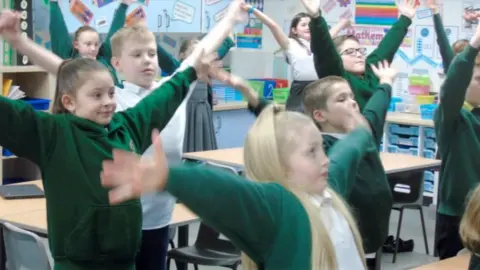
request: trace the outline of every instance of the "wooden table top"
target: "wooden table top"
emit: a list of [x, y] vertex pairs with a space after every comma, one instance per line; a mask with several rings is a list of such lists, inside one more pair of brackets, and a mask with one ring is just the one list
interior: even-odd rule
[[470, 258], [470, 254], [463, 254], [452, 258], [425, 265], [418, 267], [412, 270], [464, 270], [468, 269], [469, 262]]
[[[5, 200], [0, 197], [0, 222], [9, 222], [22, 228], [43, 234], [47, 234], [46, 203], [45, 198], [35, 199], [27, 199]], [[176, 204], [172, 217], [172, 219], [169, 225], [172, 227], [176, 227], [200, 221], [200, 219], [182, 204]], [[37, 180], [18, 184], [35, 184], [43, 189], [43, 186], [41, 180]]]
[[[1, 197], [0, 198], [0, 219], [4, 216], [21, 213], [25, 213], [38, 210], [46, 209], [46, 202], [44, 198], [30, 199], [17, 199], [7, 200]], [[26, 182], [17, 184], [15, 185], [30, 184], [34, 184], [43, 189], [41, 180], [34, 181]]]
[[[386, 153], [381, 152], [380, 155], [383, 165], [387, 174], [389, 174], [407, 171], [421, 169], [437, 168], [441, 165], [441, 161], [437, 160], [403, 154]], [[223, 149], [199, 152], [184, 153], [183, 157], [187, 159], [209, 161], [227, 165], [237, 167], [243, 167], [243, 148], [231, 148], [229, 149]]]

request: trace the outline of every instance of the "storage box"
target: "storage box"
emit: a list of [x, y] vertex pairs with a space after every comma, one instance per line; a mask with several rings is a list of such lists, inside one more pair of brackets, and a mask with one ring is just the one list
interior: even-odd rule
[[51, 100], [47, 99], [35, 98], [24, 98], [23, 101], [29, 104], [36, 110], [48, 110], [50, 105]]
[[289, 88], [275, 88], [273, 91], [273, 98], [274, 102], [282, 104], [285, 104], [288, 98], [290, 90]]
[[7, 149], [3, 148], [2, 151], [2, 156], [7, 157], [15, 155]]
[[435, 110], [438, 106], [437, 104], [422, 104], [424, 105], [420, 105], [420, 114], [422, 119], [431, 120], [433, 119], [434, 112]]

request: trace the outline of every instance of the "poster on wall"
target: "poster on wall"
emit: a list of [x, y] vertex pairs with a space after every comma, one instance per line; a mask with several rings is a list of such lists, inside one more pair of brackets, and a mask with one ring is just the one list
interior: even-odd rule
[[[463, 11], [464, 13], [468, 13], [479, 12], [480, 10], [480, 3], [476, 2], [470, 2], [467, 1], [463, 2]], [[472, 32], [473, 29], [475, 29], [479, 22], [478, 19], [466, 20], [462, 18], [462, 31], [467, 32]]]
[[322, 8], [322, 10], [325, 16], [329, 18], [346, 19], [352, 19], [354, 14], [353, 13], [354, 5], [352, 4], [352, 0], [327, 0], [323, 3]]
[[[246, 25], [242, 25], [238, 31], [236, 31], [236, 43], [238, 48], [243, 48], [262, 49], [262, 43], [263, 23], [252, 14], [249, 14], [248, 20]], [[264, 0], [247, 0], [246, 3], [251, 5], [261, 11], [263, 11], [264, 4]]]
[[[450, 45], [454, 43], [455, 41], [459, 39], [459, 27], [457, 26], [445, 26], [445, 32], [449, 41], [449, 43]], [[437, 59], [441, 59], [440, 51], [437, 43], [435, 46], [435, 58]]]
[[[353, 35], [359, 40], [361, 45], [366, 46], [377, 46], [382, 40], [390, 29], [389, 27], [375, 26], [354, 25], [342, 33], [344, 34]], [[402, 43], [401, 48], [410, 48], [412, 45], [412, 33], [410, 29], [409, 29]], [[335, 24], [330, 24], [333, 25]]]
[[416, 36], [415, 45], [415, 55], [423, 55], [427, 57], [432, 58], [434, 57], [434, 52], [436, 41], [435, 35], [435, 31], [433, 26], [417, 25], [415, 28], [415, 38]]
[[399, 12], [395, 2], [395, 0], [357, 0], [355, 8], [355, 24], [374, 25], [392, 25], [397, 21], [399, 16]]

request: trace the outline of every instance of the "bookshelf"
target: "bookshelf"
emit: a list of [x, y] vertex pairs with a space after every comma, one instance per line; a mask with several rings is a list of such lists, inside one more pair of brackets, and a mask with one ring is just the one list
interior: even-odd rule
[[[47, 72], [48, 71], [36, 66], [30, 65], [28, 66], [0, 66], [0, 82], [2, 82], [6, 79], [10, 79], [13, 81], [13, 85], [18, 85], [22, 91], [26, 94], [27, 97], [49, 99], [53, 101], [55, 88], [55, 77]], [[17, 173], [32, 174], [32, 169], [29, 168], [33, 166], [29, 163], [25, 172], [23, 164], [12, 164], [15, 163], [20, 163], [19, 159], [14, 156], [2, 156], [3, 149], [0, 145], [0, 154], [1, 158], [0, 167], [0, 173], [2, 184], [8, 167], [9, 174], [12, 175], [12, 171], [14, 171], [14, 177], [23, 177]], [[50, 106], [53, 105], [51, 101]]]

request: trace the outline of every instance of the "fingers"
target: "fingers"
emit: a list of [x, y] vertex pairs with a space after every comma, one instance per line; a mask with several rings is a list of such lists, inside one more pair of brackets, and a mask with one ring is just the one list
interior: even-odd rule
[[117, 204], [131, 199], [138, 196], [139, 195], [135, 194], [133, 185], [131, 183], [127, 183], [125, 184], [113, 189], [108, 193], [109, 199], [110, 204]]

